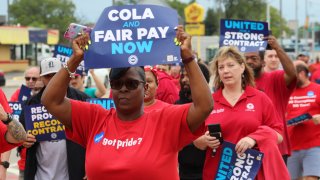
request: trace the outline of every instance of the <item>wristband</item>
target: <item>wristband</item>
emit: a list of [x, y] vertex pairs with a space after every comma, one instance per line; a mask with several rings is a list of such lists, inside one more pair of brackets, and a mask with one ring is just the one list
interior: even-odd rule
[[2, 122], [6, 125], [8, 125], [13, 119], [12, 115], [8, 113], [7, 114], [7, 120], [5, 121], [2, 120]]
[[182, 62], [185, 64], [187, 64], [194, 60], [195, 58], [196, 57], [192, 56], [185, 59], [182, 59]]
[[65, 68], [68, 73], [70, 78], [75, 79], [75, 72], [72, 73], [69, 69], [67, 65], [68, 64], [64, 64], [63, 68], [64, 66], [64, 70]]

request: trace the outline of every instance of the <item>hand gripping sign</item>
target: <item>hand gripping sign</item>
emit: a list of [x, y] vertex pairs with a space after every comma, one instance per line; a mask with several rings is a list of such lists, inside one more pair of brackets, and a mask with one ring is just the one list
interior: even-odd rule
[[215, 172], [216, 172], [215, 178], [213, 179], [223, 179], [227, 180], [234, 179], [248, 179], [254, 180], [260, 168], [262, 161], [263, 157], [263, 153], [253, 149], [248, 149], [241, 155], [236, 153], [235, 148], [235, 144], [229, 143], [231, 142], [224, 141], [222, 147], [219, 151], [217, 155], [219, 155], [221, 159], [220, 159], [219, 163], [218, 168]]
[[170, 8], [153, 5], [127, 5], [125, 6], [114, 6], [106, 8], [101, 15], [98, 20], [90, 35], [91, 43], [88, 49], [85, 53], [85, 62], [86, 68], [98, 68], [139, 66], [161, 64], [172, 64], [180, 61], [180, 51], [179, 47], [175, 45], [174, 40], [176, 33], [174, 27], [178, 25], [178, 16], [176, 11]]
[[244, 20], [222, 19], [221, 18], [220, 25], [220, 39], [219, 43], [220, 47], [225, 46], [236, 46], [242, 52], [256, 52], [265, 50], [267, 46], [267, 42], [263, 39], [263, 37], [267, 37], [269, 34], [268, 27], [268, 23], [264, 22]]

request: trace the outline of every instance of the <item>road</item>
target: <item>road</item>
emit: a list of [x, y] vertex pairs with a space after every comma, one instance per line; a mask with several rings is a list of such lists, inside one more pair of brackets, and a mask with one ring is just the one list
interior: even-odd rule
[[[17, 88], [19, 88], [24, 81], [24, 76], [23, 72], [14, 72], [10, 73], [6, 73], [5, 75], [6, 79], [6, 86], [2, 87], [1, 87], [5, 94], [8, 100], [9, 100], [11, 96]], [[17, 180], [19, 172], [17, 164], [18, 158], [16, 155], [16, 149], [14, 149], [11, 151], [10, 162], [10, 166], [7, 171], [7, 180]]]

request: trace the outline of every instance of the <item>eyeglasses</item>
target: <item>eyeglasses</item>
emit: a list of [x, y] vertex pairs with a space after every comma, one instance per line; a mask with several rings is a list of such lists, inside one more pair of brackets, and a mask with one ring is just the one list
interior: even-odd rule
[[124, 84], [125, 86], [128, 90], [133, 90], [137, 89], [140, 83], [146, 83], [143, 81], [136, 80], [130, 79], [124, 81], [120, 80], [111, 80], [110, 83], [111, 89], [118, 90], [120, 90], [123, 86]]
[[36, 77], [25, 77], [25, 80], [28, 81], [32, 80], [33, 81], [37, 81], [39, 79]]

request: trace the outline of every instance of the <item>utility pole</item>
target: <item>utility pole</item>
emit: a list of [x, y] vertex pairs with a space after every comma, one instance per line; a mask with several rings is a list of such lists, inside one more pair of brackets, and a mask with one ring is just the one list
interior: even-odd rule
[[282, 0], [280, 0], [280, 45], [283, 46], [283, 31], [282, 16]]
[[7, 1], [7, 25], [11, 25], [10, 24], [9, 20], [10, 22], [10, 16], [9, 5], [10, 1], [8, 0]]
[[271, 29], [271, 25], [270, 22], [271, 24], [270, 19], [270, 4], [268, 0], [267, 1], [267, 2], [266, 6], [267, 4], [266, 9], [267, 18], [268, 26], [268, 30], [271, 30], [270, 27]]

